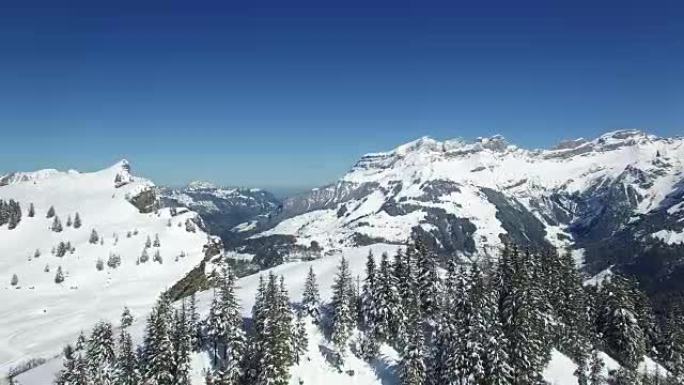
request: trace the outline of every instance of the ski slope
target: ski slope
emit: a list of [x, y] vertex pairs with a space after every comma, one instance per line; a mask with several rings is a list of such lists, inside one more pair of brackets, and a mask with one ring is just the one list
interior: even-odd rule
[[[20, 363], [32, 358], [49, 358], [59, 353], [64, 344], [73, 341], [80, 331], [88, 329], [98, 320], [118, 320], [122, 307], [127, 306], [137, 313], [148, 311], [160, 292], [174, 283], [200, 262], [207, 237], [198, 227], [195, 233], [186, 231], [185, 221], [197, 215], [189, 211], [172, 217], [168, 208], [144, 215], [128, 199], [155, 186], [150, 181], [130, 175], [128, 162], [122, 161], [107, 169], [90, 173], [47, 171], [16, 174], [0, 189], [0, 199], [20, 201], [23, 216], [17, 228], [10, 230], [5, 226], [0, 227], [0, 343], [0, 375]], [[148, 235], [153, 242], [157, 234], [161, 245], [148, 249], [149, 261], [138, 265], [136, 261], [141, 256]], [[59, 258], [50, 251], [60, 242], [69, 242], [76, 250]], [[49, 230], [54, 220], [45, 216], [51, 205], [64, 226], [62, 233]], [[121, 256], [121, 264], [116, 268], [107, 267], [107, 262], [111, 252]], [[83, 224], [78, 229], [66, 225], [68, 215], [73, 219], [77, 211]], [[102, 237], [102, 243], [89, 244], [92, 228]], [[62, 268], [65, 279], [61, 284], [54, 283], [58, 265]], [[29, 203], [34, 203], [35, 217], [27, 217]], [[156, 250], [162, 255], [162, 264], [152, 260]], [[105, 263], [102, 272], [95, 268], [99, 258]], [[18, 276], [18, 284], [14, 287], [10, 283], [13, 273]], [[122, 187], [115, 187], [115, 177], [120, 174]], [[40, 257], [35, 257], [36, 250], [40, 251]], [[176, 259], [183, 252], [185, 257]]]

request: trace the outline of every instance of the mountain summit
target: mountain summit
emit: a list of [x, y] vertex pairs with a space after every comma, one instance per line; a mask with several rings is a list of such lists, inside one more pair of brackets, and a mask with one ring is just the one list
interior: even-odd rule
[[[262, 232], [252, 238], [303, 246], [315, 242], [327, 251], [346, 246], [380, 243], [404, 243], [411, 237], [419, 237], [439, 254], [457, 254], [466, 259], [494, 253], [507, 240], [537, 248], [553, 246], [572, 251], [577, 259], [593, 274], [617, 264], [637, 270], [653, 245], [672, 247], [684, 230], [682, 203], [684, 179], [684, 138], [662, 138], [636, 130], [621, 130], [607, 133], [591, 140], [579, 139], [564, 142], [548, 150], [529, 150], [510, 144], [501, 136], [466, 141], [459, 139], [440, 141], [424, 137], [397, 147], [393, 150], [365, 155], [337, 182], [285, 200], [277, 218], [261, 225]], [[671, 265], [657, 267], [665, 274]], [[275, 245], [267, 251], [282, 250], [282, 246]]]
[[2, 246], [0, 299], [0, 372], [30, 358], [51, 356], [76, 337], [81, 330], [102, 319], [116, 319], [125, 305], [136, 314], [146, 312], [158, 295], [182, 277], [204, 258], [203, 247], [208, 240], [196, 213], [159, 207], [154, 184], [150, 181], [131, 174], [131, 164], [123, 160], [103, 170], [92, 172], [46, 170], [10, 174], [0, 179], [0, 202], [10, 202], [13, 221], [12, 226], [0, 223], [0, 242]]

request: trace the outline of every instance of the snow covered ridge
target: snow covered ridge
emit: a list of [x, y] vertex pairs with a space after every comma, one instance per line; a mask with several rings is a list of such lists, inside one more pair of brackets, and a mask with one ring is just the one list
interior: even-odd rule
[[[21, 182], [36, 181], [50, 177], [60, 173], [60, 171], [53, 169], [44, 169], [39, 171], [31, 172], [16, 172], [5, 175], [0, 177], [0, 186], [19, 183]], [[71, 173], [75, 173], [75, 171], [68, 171]]]
[[156, 189], [152, 181], [132, 175], [128, 161], [122, 161], [101, 171], [82, 173], [72, 171], [62, 172], [54, 170], [9, 174], [0, 188], [0, 200], [19, 202], [21, 216], [15, 228], [0, 224], [0, 355], [0, 373], [31, 358], [49, 358], [60, 351], [63, 344], [74, 339], [81, 330], [89, 328], [98, 320], [116, 320], [125, 304], [135, 313], [147, 311], [161, 291], [171, 286], [204, 258], [202, 249], [207, 239], [196, 213], [186, 210], [157, 209]]
[[[661, 138], [636, 130], [622, 130], [608, 133], [592, 140], [580, 139], [564, 142], [549, 150], [529, 150], [510, 144], [501, 136], [466, 141], [461, 139], [438, 141], [427, 137], [399, 146], [391, 151], [368, 154], [361, 159], [337, 182], [285, 200], [277, 220], [257, 227], [261, 230], [252, 239], [292, 234], [302, 246], [314, 241], [326, 249], [334, 249], [343, 245], [362, 245], [382, 242], [401, 243], [417, 233], [435, 250], [445, 254], [459, 253], [468, 256], [496, 251], [505, 237], [518, 243], [538, 247], [551, 246], [586, 250], [585, 256], [595, 272], [605, 269], [616, 261], [595, 261], [594, 246], [620, 231], [632, 231], [632, 238], [644, 240], [634, 228], [650, 213], [672, 206], [669, 212], [679, 215], [676, 204], [681, 204], [681, 197], [672, 198], [679, 185], [684, 186], [684, 138]], [[680, 231], [675, 225], [659, 223], [651, 233], [662, 229]]]

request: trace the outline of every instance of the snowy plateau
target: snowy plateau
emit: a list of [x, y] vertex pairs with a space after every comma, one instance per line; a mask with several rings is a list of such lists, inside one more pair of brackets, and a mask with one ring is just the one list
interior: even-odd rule
[[[283, 276], [292, 301], [300, 301], [310, 266], [317, 275], [323, 302], [329, 301], [340, 255], [347, 258], [354, 278], [363, 272], [367, 254], [393, 253], [412, 237], [423, 240], [436, 254], [474, 261], [486, 255], [497, 257], [504, 240], [539, 248], [551, 246], [571, 251], [579, 266], [590, 276], [621, 267], [639, 275], [645, 254], [640, 251], [657, 247], [679, 254], [684, 230], [684, 139], [660, 138], [636, 130], [610, 132], [596, 139], [567, 141], [550, 150], [526, 150], [506, 142], [501, 136], [472, 141], [420, 139], [386, 152], [365, 155], [340, 181], [279, 202], [260, 191], [224, 189], [198, 182], [181, 189], [157, 189], [150, 181], [132, 175], [125, 160], [103, 171], [84, 173], [49, 170], [0, 176], [0, 199], [19, 201], [23, 214], [16, 228], [0, 227], [0, 374], [30, 359], [43, 358], [46, 362], [15, 377], [19, 385], [49, 385], [62, 367], [60, 352], [64, 344], [73, 342], [80, 331], [88, 332], [99, 319], [117, 324], [123, 306], [128, 306], [137, 320], [130, 329], [136, 343], [142, 342], [146, 319], [158, 295], [201, 264], [209, 235], [202, 228], [208, 228], [232, 245], [231, 253], [254, 257], [265, 270]], [[308, 323], [309, 346], [306, 359], [290, 368], [291, 384], [326, 384], [396, 385], [399, 353], [383, 344], [377, 359], [369, 363], [350, 355], [342, 372], [332, 367], [323, 354], [331, 344], [316, 325]], [[542, 375], [552, 385], [576, 385], [575, 366], [571, 359], [556, 350]], [[259, 274], [238, 279], [237, 293], [244, 317], [250, 318], [259, 281]], [[204, 384], [204, 371], [212, 361], [205, 353], [192, 354], [192, 385]], [[242, 200], [239, 221], [220, 222], [222, 210], [235, 209], [225, 198]], [[212, 298], [211, 290], [197, 293], [200, 315], [207, 316]], [[316, 248], [321, 258], [310, 261], [283, 257]], [[647, 356], [638, 367], [640, 372], [667, 372]], [[54, 218], [45, 218], [51, 205], [64, 226], [61, 232], [52, 231]], [[60, 258], [51, 252], [63, 241], [72, 247]], [[616, 361], [601, 352], [606, 371], [620, 367]], [[658, 271], [666, 281], [676, 268], [669, 264]], [[82, 223], [78, 229], [65, 224], [78, 213]], [[213, 215], [218, 231], [203, 225], [207, 215]], [[161, 191], [161, 206], [150, 202], [150, 196]], [[107, 265], [111, 255], [121, 256], [117, 267]], [[65, 280], [56, 284], [54, 275], [60, 266]], [[147, 238], [159, 240], [159, 246], [146, 246]], [[28, 204], [34, 204], [35, 216], [27, 216]], [[92, 229], [98, 233], [98, 242], [90, 243]], [[144, 249], [149, 255], [148, 262], [139, 263]], [[158, 250], [163, 262], [152, 260]], [[96, 268], [99, 260], [104, 262], [103, 269]], [[19, 282], [11, 283], [14, 273]]]

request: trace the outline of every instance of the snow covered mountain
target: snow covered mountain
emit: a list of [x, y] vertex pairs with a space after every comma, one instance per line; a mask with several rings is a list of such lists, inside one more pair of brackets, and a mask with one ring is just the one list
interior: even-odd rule
[[[683, 237], [684, 155], [684, 138], [660, 138], [637, 130], [623, 130], [608, 133], [592, 140], [579, 139], [564, 142], [549, 150], [527, 150], [508, 143], [500, 136], [478, 139], [472, 142], [460, 140], [437, 141], [426, 137], [400, 146], [392, 151], [365, 155], [336, 183], [284, 201], [282, 211], [275, 220], [260, 224], [262, 232], [253, 236], [243, 249], [255, 252], [255, 244], [270, 244], [268, 251], [285, 248], [287, 244], [305, 247], [314, 241], [326, 251], [345, 246], [405, 242], [411, 235], [420, 237], [435, 250], [445, 255], [455, 254], [469, 258], [494, 252], [505, 239], [539, 248], [553, 246], [572, 249], [579, 261], [585, 261], [588, 271], [596, 273], [614, 264], [633, 266], [642, 262], [654, 243], [676, 247]], [[672, 275], [672, 264], [663, 262], [656, 270]]]
[[159, 209], [154, 186], [151, 181], [131, 175], [129, 162], [122, 161], [109, 168], [91, 173], [68, 171], [44, 170], [28, 173], [15, 173], [0, 178], [0, 212], [5, 212], [14, 226], [0, 222], [0, 373], [28, 359], [48, 358], [59, 352], [62, 346], [97, 321], [117, 319], [124, 305], [130, 307], [134, 313], [146, 312], [160, 293], [183, 276], [204, 258], [203, 247], [207, 241], [207, 236], [198, 225], [197, 214], [188, 210]]
[[[229, 229], [247, 234], [236, 249], [284, 278], [293, 302], [299, 303], [310, 266], [319, 278], [322, 301], [329, 304], [340, 255], [347, 257], [352, 277], [363, 273], [365, 256], [371, 251], [377, 256], [386, 251], [392, 253], [414, 235], [442, 254], [476, 259], [483, 254], [498, 255], [497, 250], [505, 239], [540, 248], [552, 245], [570, 248], [592, 273], [613, 265], [652, 277], [662, 274], [672, 283], [679, 271], [675, 262], [656, 257], [658, 272], [653, 274], [653, 258], [645, 250], [675, 254], [682, 231], [684, 140], [659, 138], [636, 131], [618, 131], [589, 141], [579, 140], [564, 143], [551, 150], [523, 150], [496, 137], [467, 142], [456, 140], [440, 142], [425, 137], [387, 152], [367, 155], [336, 183], [284, 201], [281, 206], [254, 204], [265, 211]], [[230, 210], [229, 203], [222, 209], [216, 202], [256, 202], [243, 191], [223, 189], [197, 182], [181, 190], [165, 190], [163, 200], [173, 208], [157, 209], [155, 190], [150, 182], [131, 176], [126, 162], [94, 174], [54, 173], [43, 178], [17, 173], [0, 190], [0, 198], [15, 203], [4, 205], [8, 221], [16, 222], [16, 199], [23, 207], [34, 202], [35, 217], [24, 215], [14, 229], [0, 225], [0, 238], [28, 231], [31, 221], [38, 221], [30, 235], [31, 247], [10, 248], [12, 265], [0, 266], [7, 276], [5, 294], [11, 310], [1, 310], [3, 370], [32, 356], [49, 358], [45, 363], [16, 377], [21, 385], [46, 384], [63, 366], [62, 358], [53, 356], [65, 342], [72, 342], [78, 330], [90, 328], [98, 319], [115, 320], [124, 304], [132, 308], [138, 321], [130, 329], [136, 343], [143, 341], [145, 322], [155, 296], [197, 266], [206, 276], [215, 268], [201, 251], [206, 238], [198, 225], [195, 233], [187, 231], [186, 220], [197, 215], [180, 207], [186, 205], [203, 213]], [[377, 359], [370, 363], [350, 354], [343, 371], [332, 367], [327, 356], [334, 349], [324, 327], [307, 323], [306, 328], [309, 338], [306, 359], [290, 368], [292, 385], [321, 383], [398, 384], [401, 354], [384, 344]], [[36, 259], [25, 260], [38, 241], [49, 246], [61, 240], [75, 246], [76, 253], [49, 257], [60, 262], [71, 260], [65, 282], [56, 286], [53, 273], [34, 272]], [[542, 375], [551, 384], [576, 385], [576, 363], [555, 349]], [[249, 275], [237, 281], [237, 294], [243, 317], [249, 319], [259, 285], [259, 275]], [[64, 223], [64, 214], [78, 211], [83, 223], [80, 230], [65, 226], [62, 235], [74, 231], [80, 237], [61, 239], [45, 216], [51, 204]], [[159, 233], [163, 263], [136, 264], [145, 246], [146, 236]], [[203, 384], [204, 371], [213, 365], [207, 351], [192, 353], [192, 384]], [[322, 259], [282, 263], [282, 253], [316, 250]], [[121, 267], [97, 269], [97, 257], [111, 252], [122, 257]], [[207, 317], [214, 294], [212, 290], [198, 293], [200, 318]], [[666, 372], [646, 356], [639, 365], [639, 372]], [[30, 330], [57, 322], [65, 324], [65, 331], [46, 326], [47, 335], [28, 336]], [[89, 242], [91, 226], [105, 237], [104, 245]], [[617, 361], [601, 352], [606, 371], [619, 368]], [[34, 280], [47, 273], [35, 289], [27, 288], [25, 277]], [[129, 238], [106, 235], [137, 228]], [[182, 251], [187, 255], [173, 262], [167, 257]], [[18, 284], [12, 285], [11, 272], [17, 270]], [[40, 267], [49, 253], [43, 252], [38, 260]], [[66, 290], [73, 280], [78, 289]], [[151, 257], [156, 247], [147, 248]]]
[[160, 188], [159, 193], [162, 206], [167, 207], [187, 207], [200, 214], [209, 232], [220, 236], [224, 243], [228, 244], [249, 234], [255, 229], [255, 224], [259, 221], [267, 221], [273, 214], [277, 213], [281, 205], [280, 201], [268, 191], [256, 188], [234, 188], [222, 187], [206, 182], [196, 181], [180, 188], [172, 188], [166, 187]]

